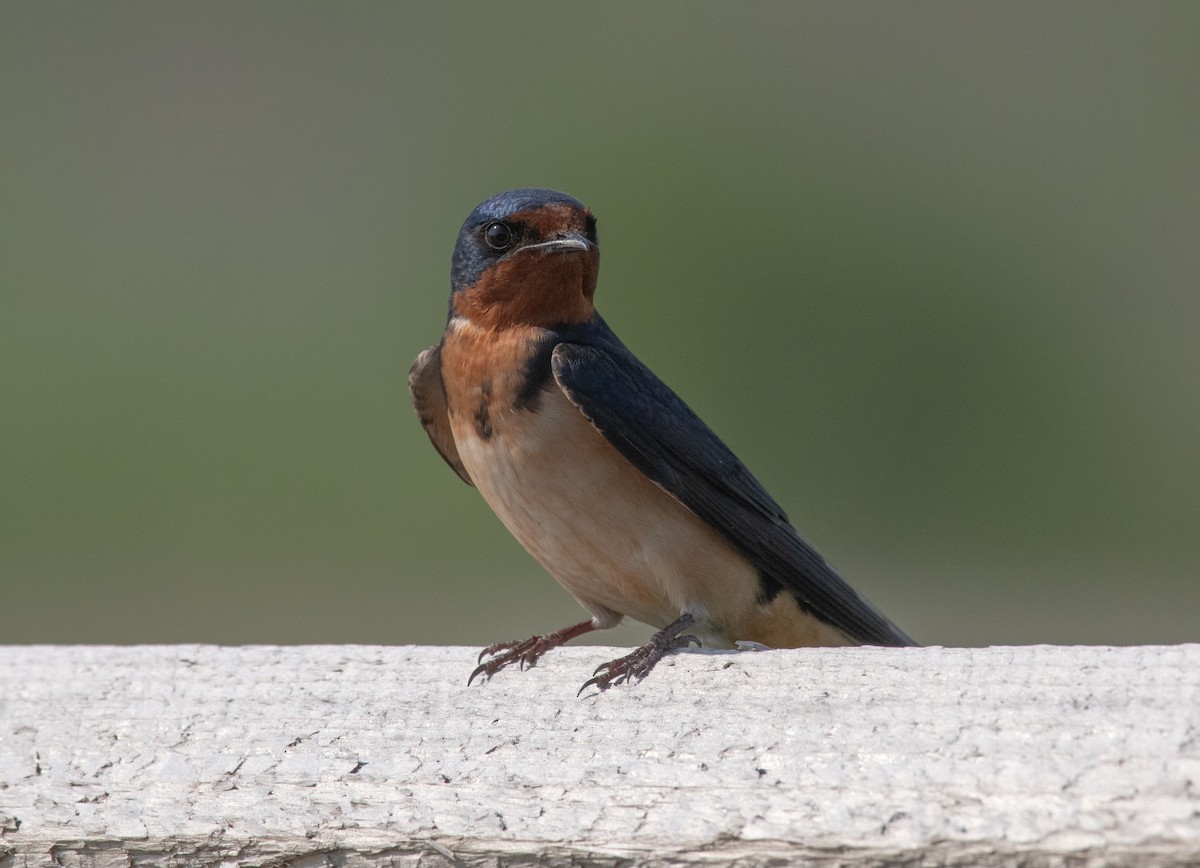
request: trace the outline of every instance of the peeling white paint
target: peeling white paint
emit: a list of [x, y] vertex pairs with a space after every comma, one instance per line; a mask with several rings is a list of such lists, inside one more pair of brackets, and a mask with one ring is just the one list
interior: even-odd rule
[[253, 865], [280, 859], [293, 866], [490, 864], [745, 863], [807, 859], [816, 864], [1110, 864], [1132, 861], [1182, 865], [1200, 863], [1200, 645], [1132, 648], [846, 649], [687, 653], [668, 658], [643, 682], [575, 699], [579, 683], [619, 649], [570, 648], [553, 651], [532, 671], [501, 671], [489, 684], [464, 685], [478, 649], [413, 647], [0, 647], [0, 866]]

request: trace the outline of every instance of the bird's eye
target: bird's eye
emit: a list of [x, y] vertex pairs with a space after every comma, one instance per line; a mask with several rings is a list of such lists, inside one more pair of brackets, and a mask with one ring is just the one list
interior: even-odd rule
[[484, 239], [488, 246], [494, 250], [499, 251], [506, 250], [512, 246], [515, 240], [515, 234], [510, 226], [502, 222], [492, 222], [485, 227], [484, 234]]

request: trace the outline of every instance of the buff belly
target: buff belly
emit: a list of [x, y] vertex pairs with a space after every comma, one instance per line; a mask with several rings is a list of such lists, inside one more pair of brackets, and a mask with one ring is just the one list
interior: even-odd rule
[[758, 600], [758, 578], [753, 566], [705, 523], [626, 461], [566, 398], [553, 383], [543, 391], [535, 409], [512, 409], [491, 418], [489, 436], [482, 436], [473, 417], [451, 413], [451, 423], [460, 456], [477, 488], [511, 533], [604, 627], [628, 616], [661, 629], [687, 611], [698, 618], [697, 632], [708, 646], [729, 647], [734, 640], [749, 639], [776, 647], [846, 643], [845, 637], [802, 612], [789, 595], [782, 594], [765, 606]]
[[688, 610], [718, 629], [726, 610], [752, 606], [756, 582], [752, 567], [694, 515], [629, 464], [580, 413], [553, 384], [543, 391], [536, 410], [511, 410], [491, 420], [491, 436], [483, 439], [470, 419], [451, 419], [460, 455], [477, 488], [508, 529], [541, 564], [596, 617], [613, 622], [623, 615], [662, 628]]

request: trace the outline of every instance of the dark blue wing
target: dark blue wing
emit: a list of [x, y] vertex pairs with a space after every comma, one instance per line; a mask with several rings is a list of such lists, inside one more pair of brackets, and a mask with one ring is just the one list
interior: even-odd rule
[[552, 375], [568, 398], [617, 450], [646, 475], [718, 531], [735, 548], [755, 564], [768, 596], [782, 589], [792, 593], [804, 609], [837, 628], [857, 643], [895, 646], [916, 644], [846, 583], [797, 533], [780, 507], [741, 462], [669, 387], [644, 366], [597, 317], [587, 329], [568, 335], [552, 351]]

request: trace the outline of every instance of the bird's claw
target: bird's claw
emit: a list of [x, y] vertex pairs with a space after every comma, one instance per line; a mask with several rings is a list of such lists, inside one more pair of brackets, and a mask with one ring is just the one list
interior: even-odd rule
[[478, 675], [484, 674], [488, 680], [501, 669], [518, 662], [521, 669], [526, 669], [534, 666], [543, 654], [553, 648], [558, 647], [573, 638], [596, 629], [594, 619], [588, 619], [551, 633], [533, 636], [528, 639], [497, 643], [483, 649], [476, 660], [479, 664], [467, 680], [469, 686]]
[[498, 643], [488, 646], [481, 651], [477, 659], [480, 665], [475, 668], [468, 679], [468, 687], [478, 675], [484, 674], [488, 680], [501, 669], [516, 663], [523, 669], [533, 666], [541, 655], [556, 643], [546, 641], [548, 637], [534, 636], [527, 639]]
[[589, 687], [594, 686], [603, 691], [616, 684], [643, 679], [666, 654], [688, 647], [693, 643], [699, 648], [702, 642], [695, 635], [671, 636], [660, 633], [654, 635], [648, 643], [636, 649], [630, 654], [602, 664], [594, 670], [593, 677], [583, 684], [577, 694], [578, 697]]

